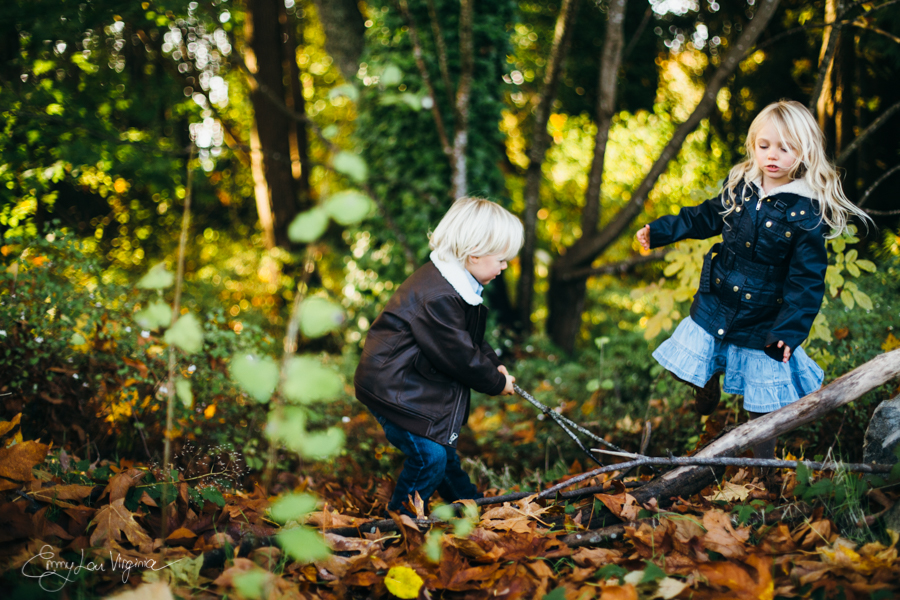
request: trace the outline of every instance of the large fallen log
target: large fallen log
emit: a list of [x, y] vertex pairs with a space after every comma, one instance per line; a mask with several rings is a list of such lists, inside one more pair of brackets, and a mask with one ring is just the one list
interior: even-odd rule
[[[693, 456], [697, 458], [735, 456], [754, 445], [786, 433], [815, 420], [829, 412], [859, 398], [865, 394], [900, 375], [900, 348], [878, 356], [815, 392], [806, 396], [791, 404], [757, 419], [747, 422], [722, 436]], [[664, 474], [638, 489], [632, 494], [641, 505], [655, 498], [660, 506], [669, 505], [675, 497], [687, 497], [698, 492], [715, 480], [713, 469], [709, 467], [682, 467]]]

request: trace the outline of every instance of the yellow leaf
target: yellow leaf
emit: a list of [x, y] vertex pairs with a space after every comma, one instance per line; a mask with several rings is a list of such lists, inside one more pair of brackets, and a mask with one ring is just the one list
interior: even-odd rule
[[395, 566], [390, 569], [384, 579], [384, 583], [388, 591], [399, 598], [404, 599], [412, 599], [417, 598], [424, 581], [413, 569], [405, 566]]
[[885, 352], [889, 352], [895, 349], [900, 348], [900, 340], [891, 333], [890, 333], [881, 347]]
[[208, 419], [212, 418], [215, 414], [216, 410], [216, 405], [214, 404], [210, 404], [204, 411], [204, 416]]

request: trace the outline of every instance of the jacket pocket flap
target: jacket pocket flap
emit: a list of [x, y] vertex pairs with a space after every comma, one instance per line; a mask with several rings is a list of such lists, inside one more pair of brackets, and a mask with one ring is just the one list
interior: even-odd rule
[[453, 379], [435, 368], [422, 352], [419, 352], [414, 362], [415, 369], [424, 377], [432, 381], [445, 382], [449, 382]]

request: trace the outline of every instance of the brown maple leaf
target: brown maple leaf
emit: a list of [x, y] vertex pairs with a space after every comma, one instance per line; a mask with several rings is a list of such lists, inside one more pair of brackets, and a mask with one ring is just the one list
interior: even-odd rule
[[33, 480], [32, 468], [43, 462], [50, 447], [35, 441], [25, 441], [14, 445], [8, 448], [0, 448], [0, 477], [24, 482]]
[[123, 536], [142, 552], [150, 553], [153, 543], [151, 538], [136, 521], [133, 514], [124, 506], [125, 498], [121, 498], [100, 509], [91, 521], [97, 527], [89, 539], [92, 545], [97, 546], [110, 547], [113, 542], [123, 542]]
[[742, 559], [747, 555], [745, 544], [749, 538], [750, 533], [749, 528], [741, 528], [734, 530], [729, 515], [719, 510], [710, 510], [705, 513], [703, 519], [703, 526], [707, 531], [702, 540], [703, 546], [724, 556], [730, 558]]

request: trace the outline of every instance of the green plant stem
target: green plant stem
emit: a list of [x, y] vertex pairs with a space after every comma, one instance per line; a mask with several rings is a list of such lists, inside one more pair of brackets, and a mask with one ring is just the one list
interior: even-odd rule
[[[170, 345], [168, 363], [167, 405], [163, 463], [163, 500], [161, 506], [161, 538], [164, 546], [167, 536], [168, 514], [168, 503], [170, 484], [170, 464], [172, 457], [172, 440], [174, 413], [176, 349]], [[180, 304], [184, 273], [184, 267], [192, 192], [193, 173], [191, 165], [196, 147], [192, 144], [190, 154], [187, 163], [187, 179], [182, 223], [179, 244], [171, 325], [175, 325], [180, 313]]]
[[[280, 391], [283, 385], [287, 365], [292, 356], [296, 353], [302, 303], [308, 292], [308, 280], [314, 268], [312, 244], [309, 244], [306, 249], [303, 271], [297, 286], [297, 291], [294, 298], [290, 317], [283, 342], [283, 354], [278, 387], [272, 399], [274, 418], [281, 420], [283, 407]], [[264, 490], [268, 493], [277, 460], [277, 445], [275, 440], [270, 438], [266, 464], [261, 483]]]

